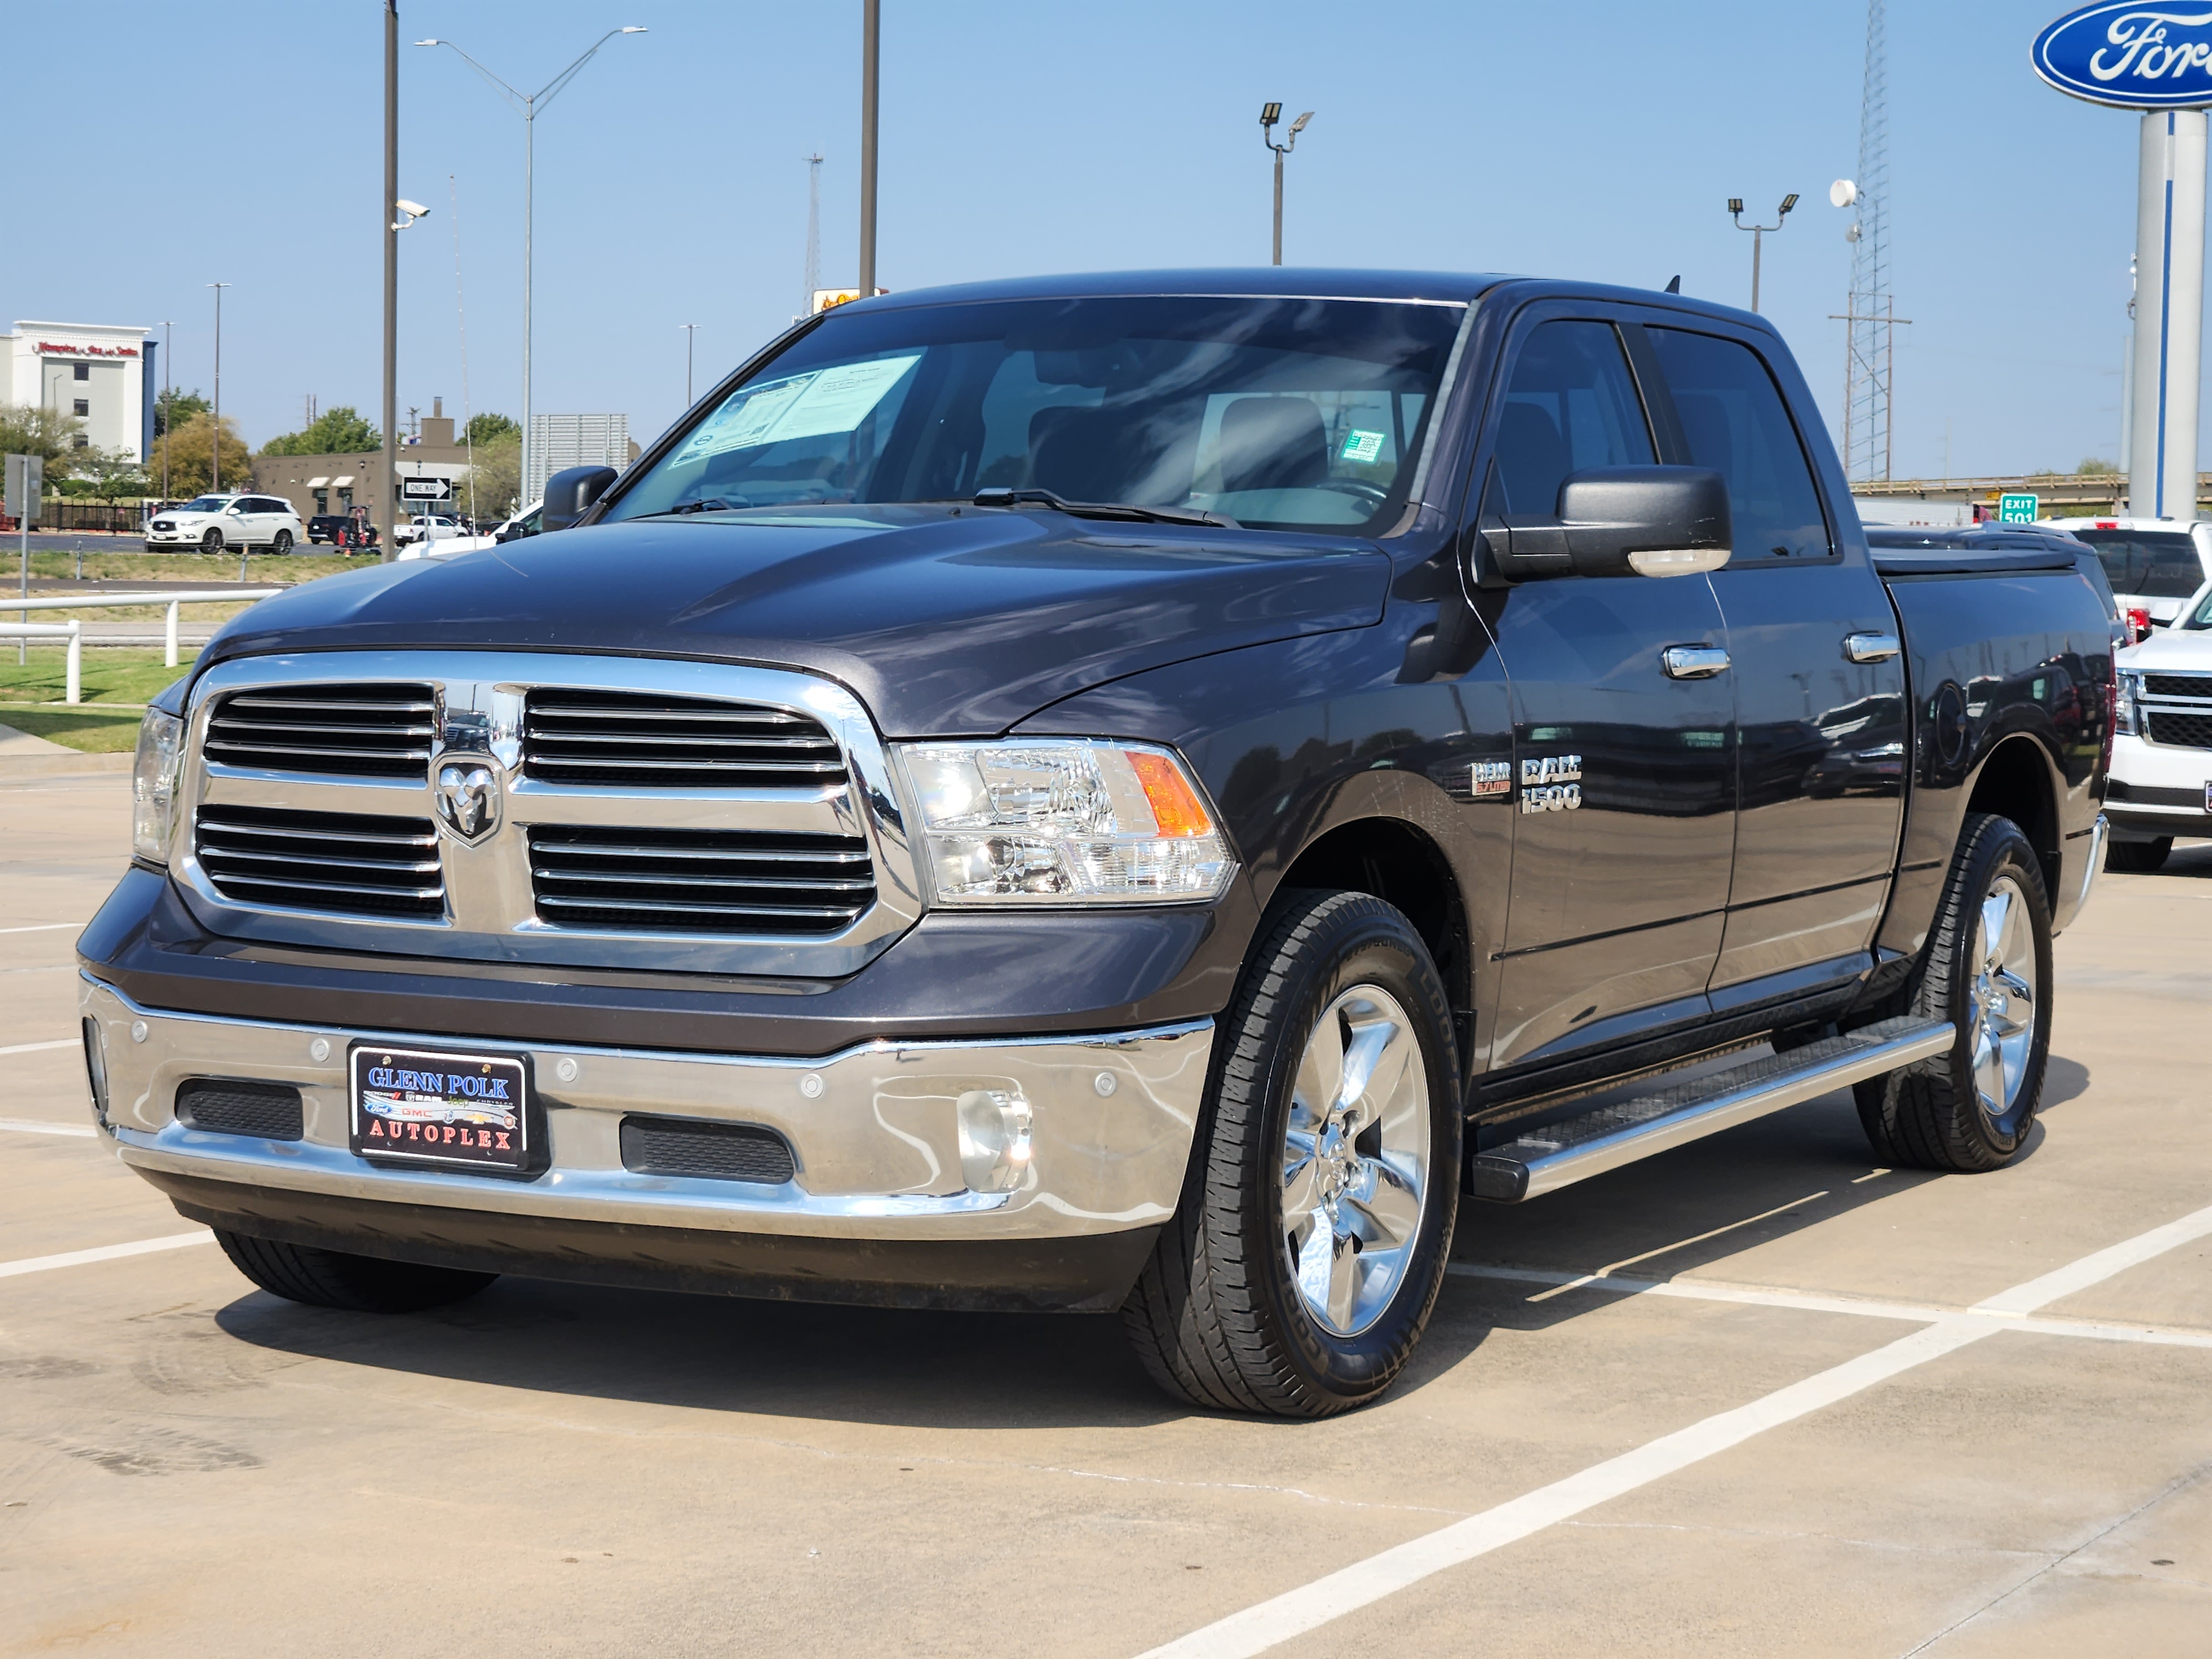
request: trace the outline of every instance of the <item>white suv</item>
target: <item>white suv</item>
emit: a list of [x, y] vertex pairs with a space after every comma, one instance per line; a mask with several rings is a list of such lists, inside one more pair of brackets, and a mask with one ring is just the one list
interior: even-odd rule
[[2106, 806], [2112, 836], [2106, 861], [2115, 871], [2154, 872], [2165, 863], [2174, 836], [2212, 836], [2212, 584], [2206, 585], [2167, 629], [2117, 654], [2118, 707]]
[[2122, 614], [2136, 609], [2145, 612], [2154, 629], [2168, 627], [2182, 614], [2185, 604], [2212, 576], [2212, 522], [2161, 519], [2082, 517], [2045, 520], [2046, 526], [2067, 531], [2096, 550]]
[[148, 526], [143, 544], [147, 552], [193, 550], [212, 554], [240, 548], [264, 548], [273, 554], [286, 555], [307, 534], [301, 520], [288, 501], [270, 495], [225, 494], [198, 496], [180, 507], [157, 512]]

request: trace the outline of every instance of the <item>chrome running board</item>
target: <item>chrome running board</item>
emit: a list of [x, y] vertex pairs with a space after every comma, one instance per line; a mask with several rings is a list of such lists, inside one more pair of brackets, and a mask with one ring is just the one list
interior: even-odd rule
[[1471, 1195], [1493, 1202], [1518, 1202], [1825, 1094], [1837, 1088], [1942, 1054], [1958, 1040], [1955, 1025], [1907, 1015], [1750, 1061], [1656, 1092], [1534, 1128], [1514, 1141], [1476, 1154], [1470, 1162]]

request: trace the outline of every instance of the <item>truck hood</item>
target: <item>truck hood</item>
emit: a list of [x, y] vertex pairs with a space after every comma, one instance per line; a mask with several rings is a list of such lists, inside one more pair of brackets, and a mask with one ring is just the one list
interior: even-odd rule
[[2212, 671], [2212, 629], [2171, 630], [2154, 631], [2148, 638], [2115, 654], [2118, 668], [2141, 672], [2166, 669]]
[[1370, 625], [1381, 618], [1389, 561], [1373, 544], [1348, 538], [1077, 520], [1049, 512], [895, 506], [723, 514], [631, 521], [535, 537], [446, 559], [410, 561], [312, 581], [251, 607], [219, 631], [200, 663], [279, 652], [453, 647], [708, 659], [811, 670], [842, 681], [864, 699], [887, 737], [982, 735], [1002, 732], [1050, 702], [1113, 679], [1186, 659], [1294, 636]]

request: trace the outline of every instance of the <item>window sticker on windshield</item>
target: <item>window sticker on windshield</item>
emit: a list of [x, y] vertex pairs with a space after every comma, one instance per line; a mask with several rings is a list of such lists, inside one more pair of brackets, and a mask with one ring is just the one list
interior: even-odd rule
[[1355, 428], [1349, 432], [1340, 449], [1340, 459], [1343, 461], [1370, 464], [1379, 460], [1385, 435], [1382, 433]]
[[849, 431], [856, 428], [917, 361], [918, 354], [839, 366], [744, 388], [699, 427], [674, 456], [671, 464], [680, 465], [728, 452], [804, 437]]

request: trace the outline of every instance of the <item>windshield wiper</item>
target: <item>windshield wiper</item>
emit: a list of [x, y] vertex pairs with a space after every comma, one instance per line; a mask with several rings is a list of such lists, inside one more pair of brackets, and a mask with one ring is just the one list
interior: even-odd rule
[[979, 507], [1012, 507], [1027, 504], [1045, 506], [1072, 516], [1100, 520], [1191, 525], [1229, 528], [1238, 528], [1237, 521], [1227, 515], [1204, 511], [1145, 506], [1131, 503], [1079, 502], [1066, 500], [1053, 491], [1040, 488], [993, 487], [978, 490], [972, 500]]

